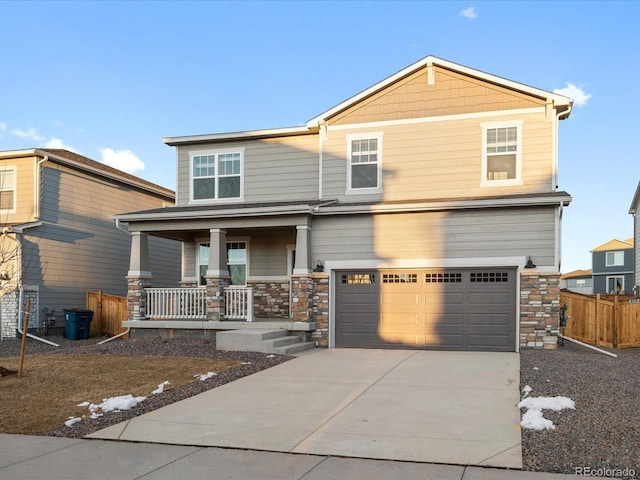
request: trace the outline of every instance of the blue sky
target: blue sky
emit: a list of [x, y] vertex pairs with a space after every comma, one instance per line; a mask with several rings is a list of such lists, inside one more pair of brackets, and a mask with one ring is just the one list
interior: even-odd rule
[[640, 103], [636, 81], [640, 76], [640, 2], [507, 2], [381, 2], [204, 2], [103, 2], [9, 1], [0, 1], [0, 150], [50, 146], [71, 149], [96, 160], [103, 161], [170, 188], [175, 188], [175, 159], [173, 149], [161, 143], [163, 137], [302, 125], [314, 116], [429, 54], [549, 91], [573, 87], [576, 105], [569, 119], [560, 123], [560, 187], [575, 198], [563, 215], [563, 271], [590, 267], [590, 249], [613, 238], [625, 239], [633, 236], [633, 225], [628, 210], [640, 177]]

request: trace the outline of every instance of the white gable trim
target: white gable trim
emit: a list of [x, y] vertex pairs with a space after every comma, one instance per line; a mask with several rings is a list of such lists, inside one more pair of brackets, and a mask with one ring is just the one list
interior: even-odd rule
[[343, 110], [344, 110], [379, 91], [408, 75], [419, 69], [435, 65], [492, 83], [546, 100], [556, 106], [566, 106], [568, 110], [572, 102], [568, 97], [546, 91], [477, 70], [432, 56], [428, 56], [405, 68], [368, 88], [308, 121], [306, 125], [310, 128], [316, 127], [328, 118]]

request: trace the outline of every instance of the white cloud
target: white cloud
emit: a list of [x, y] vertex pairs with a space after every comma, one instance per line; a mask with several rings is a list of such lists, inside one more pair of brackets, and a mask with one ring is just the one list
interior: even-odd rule
[[477, 18], [477, 14], [474, 7], [469, 7], [460, 11], [460, 15], [465, 17], [470, 20]]
[[12, 134], [20, 138], [26, 138], [34, 140], [39, 142], [45, 140], [45, 137], [40, 136], [32, 126], [29, 130], [15, 129], [11, 131], [11, 135]]
[[582, 88], [575, 85], [567, 81], [567, 87], [554, 90], [554, 94], [555, 93], [566, 96], [570, 98], [574, 101], [574, 106], [581, 107], [586, 105], [588, 101], [592, 96], [591, 94], [587, 94]]
[[0, 122], [0, 130], [6, 130], [7, 128], [7, 124], [3, 122]]
[[51, 137], [49, 141], [46, 143], [45, 148], [60, 149], [66, 149], [66, 150], [78, 153], [76, 149], [70, 146], [65, 144], [62, 140], [54, 137]]
[[131, 174], [144, 170], [146, 165], [130, 150], [115, 150], [108, 148], [100, 149], [102, 156], [102, 162], [109, 166], [116, 168]]

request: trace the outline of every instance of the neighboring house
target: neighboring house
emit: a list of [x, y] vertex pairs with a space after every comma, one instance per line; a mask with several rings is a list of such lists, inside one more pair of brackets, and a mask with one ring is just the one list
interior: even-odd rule
[[634, 238], [623, 240], [613, 239], [597, 247], [592, 250], [593, 294], [631, 294], [634, 286], [634, 273], [633, 269], [634, 255]]
[[[128, 278], [132, 332], [189, 329], [219, 330], [240, 327], [229, 319], [261, 319], [291, 330], [306, 330], [319, 345], [334, 347], [407, 348], [516, 351], [520, 346], [542, 347], [542, 337], [558, 327], [560, 228], [563, 208], [571, 202], [570, 194], [558, 190], [558, 125], [571, 111], [571, 99], [431, 56], [402, 70], [297, 127], [164, 138], [166, 145], [177, 147], [177, 206], [117, 215], [132, 233], [132, 255]], [[147, 241], [157, 235], [182, 241], [182, 298], [175, 293], [171, 304], [187, 306], [169, 311], [152, 281]]]
[[[127, 290], [126, 275], [128, 271], [131, 240], [128, 233], [111, 218], [115, 213], [134, 207], [144, 209], [174, 205], [175, 192], [68, 151], [56, 149], [30, 149], [0, 152], [0, 253], [2, 337], [16, 337], [19, 297], [24, 307], [27, 298], [31, 298], [29, 326], [38, 326], [44, 310], [56, 316], [56, 326], [64, 325], [63, 309], [86, 306], [86, 292], [100, 290], [113, 295], [126, 296]], [[177, 287], [180, 279], [180, 244], [155, 237], [152, 241], [154, 280], [158, 286]]]
[[593, 294], [593, 282], [592, 269], [587, 270], [577, 270], [563, 274], [560, 278], [560, 289], [567, 289], [577, 293], [588, 294]]
[[[640, 182], [639, 182], [633, 199], [631, 205], [629, 212], [634, 217], [634, 244], [640, 244]], [[634, 259], [633, 264], [635, 284], [634, 287], [634, 293], [636, 296], [640, 296], [640, 253], [634, 248]]]

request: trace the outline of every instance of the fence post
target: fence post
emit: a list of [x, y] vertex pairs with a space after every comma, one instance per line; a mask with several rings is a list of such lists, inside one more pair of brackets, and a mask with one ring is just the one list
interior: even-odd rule
[[613, 348], [617, 348], [618, 344], [618, 311], [619, 307], [618, 300], [618, 295], [614, 296], [613, 322], [612, 328], [613, 332], [613, 338], [612, 345], [613, 343]]
[[596, 294], [595, 311], [595, 346], [599, 346], [600, 335], [599, 328], [599, 310], [600, 298], [600, 294]]

